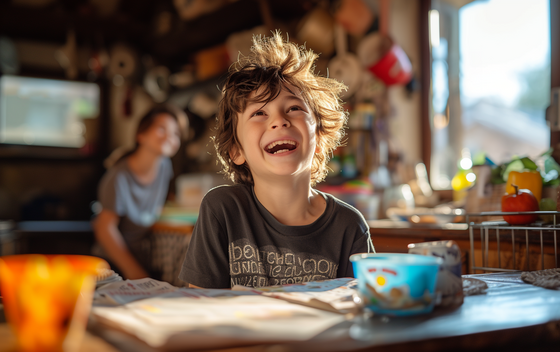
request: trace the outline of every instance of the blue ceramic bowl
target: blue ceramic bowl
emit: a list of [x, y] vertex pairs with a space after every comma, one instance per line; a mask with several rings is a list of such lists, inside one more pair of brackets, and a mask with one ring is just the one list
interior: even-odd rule
[[352, 255], [350, 259], [353, 265], [354, 274], [358, 281], [358, 292], [366, 308], [378, 314], [387, 315], [403, 316], [430, 313], [433, 309], [436, 297], [435, 292], [436, 281], [439, 267], [442, 263], [442, 258], [412, 254], [392, 253], [384, 253], [370, 254], [364, 253]]

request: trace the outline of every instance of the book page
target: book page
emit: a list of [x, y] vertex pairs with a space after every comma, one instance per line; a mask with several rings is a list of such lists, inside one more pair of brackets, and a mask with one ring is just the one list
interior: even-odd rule
[[358, 310], [358, 306], [354, 302], [353, 297], [357, 288], [357, 280], [353, 278], [338, 278], [336, 279], [310, 282], [299, 284], [253, 288], [236, 285], [231, 289], [235, 291], [248, 291], [283, 300], [333, 312], [346, 314], [347, 313], [355, 314]]
[[180, 296], [182, 290], [132, 302], [117, 307], [97, 306], [92, 307], [92, 316], [102, 321], [132, 334], [149, 345], [163, 350], [179, 348], [183, 350], [266, 343], [301, 341], [309, 339], [323, 331], [345, 320], [344, 316], [248, 292], [238, 292], [227, 290], [228, 294], [220, 295], [216, 292], [201, 292], [197, 289], [187, 289], [191, 296]]
[[168, 283], [149, 278], [143, 278], [143, 279], [119, 281], [102, 286], [95, 291], [93, 300], [93, 304], [102, 305], [114, 305], [125, 304], [137, 300], [160, 295], [165, 293], [177, 291], [179, 288], [173, 286]]

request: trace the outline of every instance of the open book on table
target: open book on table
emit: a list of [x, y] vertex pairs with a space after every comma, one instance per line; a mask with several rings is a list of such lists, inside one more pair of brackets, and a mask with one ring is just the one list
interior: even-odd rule
[[128, 280], [111, 283], [101, 287], [95, 291], [94, 304], [101, 305], [120, 305], [138, 300], [162, 295], [178, 297], [217, 297], [247, 295], [261, 295], [328, 311], [338, 313], [356, 313], [358, 308], [353, 299], [356, 290], [357, 280], [352, 278], [340, 278], [329, 280], [277, 286], [254, 288], [236, 285], [231, 290], [211, 289], [198, 289], [180, 288], [173, 286], [168, 283], [148, 278], [136, 280]]
[[196, 298], [205, 297], [209, 298], [214, 297], [241, 296], [242, 295], [255, 295], [255, 293], [248, 292], [238, 293], [234, 293], [230, 290], [216, 289], [192, 289], [181, 287], [181, 288], [173, 286], [169, 283], [149, 278], [120, 281], [104, 285], [95, 291], [93, 300], [93, 304], [98, 306], [103, 305], [107, 306], [122, 305], [139, 300], [156, 297], [191, 297]]
[[355, 314], [358, 312], [358, 306], [354, 301], [354, 297], [357, 287], [357, 280], [353, 278], [339, 278], [329, 280], [308, 282], [299, 284], [294, 284], [254, 288], [236, 285], [231, 289], [234, 291], [251, 292], [311, 307], [344, 314], [348, 313]]
[[166, 283], [151, 279], [139, 279], [109, 284], [96, 291], [92, 315], [92, 319], [105, 325], [126, 332], [152, 347], [162, 350], [179, 349], [183, 350], [282, 342], [304, 341], [345, 320], [345, 316], [270, 297], [256, 292], [244, 290], [192, 289], [174, 287]]

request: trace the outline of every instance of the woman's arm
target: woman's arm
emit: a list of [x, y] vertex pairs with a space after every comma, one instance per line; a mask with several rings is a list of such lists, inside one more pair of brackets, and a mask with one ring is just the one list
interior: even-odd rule
[[148, 274], [140, 265], [130, 252], [118, 228], [119, 216], [112, 211], [103, 209], [96, 218], [93, 225], [96, 239], [100, 243], [111, 259], [118, 267], [122, 272], [126, 279], [136, 279], [148, 277]]

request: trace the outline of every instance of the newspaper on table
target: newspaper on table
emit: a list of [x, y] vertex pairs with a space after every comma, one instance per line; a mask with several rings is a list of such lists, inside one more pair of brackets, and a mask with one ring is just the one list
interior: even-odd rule
[[93, 319], [117, 328], [137, 337], [152, 347], [164, 350], [171, 349], [194, 350], [204, 348], [217, 348], [229, 346], [298, 341], [307, 340], [344, 320], [345, 316], [266, 296], [255, 292], [211, 289], [197, 289], [177, 288], [166, 283], [151, 279], [125, 281], [107, 285], [98, 290], [92, 311]]
[[128, 303], [137, 300], [152, 297], [179, 290], [179, 288], [171, 285], [171, 284], [149, 278], [143, 278], [145, 279], [119, 281], [104, 285], [97, 289], [94, 294], [93, 301], [93, 305], [119, 305]]
[[360, 310], [354, 300], [354, 296], [357, 288], [357, 280], [353, 278], [339, 278], [330, 280], [308, 282], [300, 284], [295, 284], [254, 288], [236, 285], [231, 289], [234, 291], [257, 293], [266, 296], [284, 300], [292, 303], [296, 303], [315, 308], [343, 314], [356, 314]]
[[208, 297], [222, 297], [226, 295], [262, 295], [316, 308], [338, 313], [357, 313], [358, 307], [353, 299], [357, 286], [357, 280], [353, 278], [340, 278], [329, 280], [308, 282], [304, 283], [254, 288], [236, 285], [231, 290], [207, 289], [196, 289], [180, 288], [173, 286], [168, 283], [148, 278], [143, 279], [119, 281], [105, 285], [95, 291], [94, 304], [99, 305], [120, 305], [142, 299], [163, 295], [177, 297], [196, 295]]

